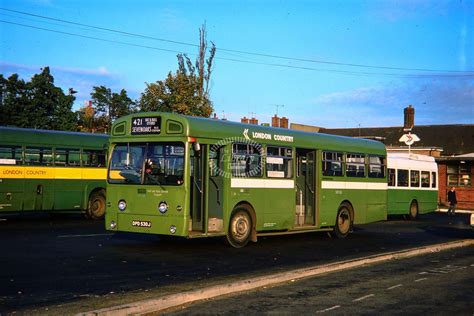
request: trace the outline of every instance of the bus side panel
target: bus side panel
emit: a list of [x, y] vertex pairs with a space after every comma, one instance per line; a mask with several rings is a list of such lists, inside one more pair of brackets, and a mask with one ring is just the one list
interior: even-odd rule
[[[387, 190], [373, 190], [368, 192], [362, 193], [367, 195], [368, 213], [366, 214], [365, 223], [369, 223], [388, 219], [387, 218]], [[355, 224], [359, 223], [356, 221], [357, 217], [357, 213], [355, 216], [356, 218], [354, 222]]]
[[4, 178], [0, 178], [0, 212], [13, 212], [22, 211], [23, 207], [23, 201], [24, 179], [20, 178], [15, 179], [11, 178], [8, 179]]
[[386, 202], [387, 194], [385, 190], [367, 190], [345, 189], [321, 189], [321, 205], [320, 220], [321, 226], [334, 226], [339, 206], [345, 201], [349, 202], [352, 206], [354, 211], [354, 224], [363, 224], [387, 219], [386, 218]]
[[82, 203], [83, 193], [87, 183], [86, 181], [78, 179], [77, 180], [61, 179], [57, 179], [54, 184], [55, 188], [55, 195], [54, 210], [66, 210], [81, 209]]
[[50, 179], [38, 179], [35, 178], [31, 179], [24, 179], [24, 199], [23, 210], [27, 211], [31, 211], [52, 210], [54, 203], [54, 180]]
[[434, 190], [420, 190], [418, 194], [419, 214], [424, 214], [432, 212], [437, 210], [438, 209], [437, 200], [438, 196], [438, 192]]
[[[261, 193], [256, 192], [257, 194], [256, 198], [265, 200], [264, 214], [262, 220], [263, 221], [261, 229], [264, 230], [284, 230], [292, 228], [294, 225], [296, 212], [295, 207], [296, 202], [294, 189], [261, 189]], [[258, 220], [258, 214], [257, 216], [257, 222]]]
[[404, 215], [409, 213], [410, 209], [410, 204], [412, 200], [412, 193], [407, 188], [406, 190], [402, 189], [388, 189], [387, 202], [387, 211], [388, 215]]

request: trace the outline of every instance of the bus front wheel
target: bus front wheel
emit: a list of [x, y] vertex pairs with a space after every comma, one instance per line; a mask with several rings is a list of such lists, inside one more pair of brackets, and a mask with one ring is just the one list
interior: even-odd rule
[[87, 218], [94, 219], [101, 219], [104, 217], [106, 205], [106, 200], [105, 195], [103, 191], [96, 191], [91, 194], [89, 198], [88, 207], [86, 211], [86, 214]]
[[353, 221], [351, 214], [350, 207], [347, 203], [342, 203], [338, 210], [336, 221], [336, 224], [333, 231], [334, 235], [338, 238], [345, 238], [349, 234], [352, 229], [352, 225]]
[[230, 220], [228, 230], [226, 237], [227, 241], [232, 247], [237, 248], [241, 248], [247, 245], [251, 237], [252, 229], [253, 226], [252, 219], [247, 209], [242, 207], [238, 207], [233, 210]]

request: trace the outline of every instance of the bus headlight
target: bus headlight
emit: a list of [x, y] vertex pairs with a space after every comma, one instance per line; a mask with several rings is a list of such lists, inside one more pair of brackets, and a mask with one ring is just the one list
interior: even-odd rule
[[176, 226], [172, 225], [171, 224], [169, 231], [170, 229], [170, 233], [172, 234], [175, 234], [177, 229]]
[[166, 213], [167, 209], [168, 211], [168, 206], [166, 202], [164, 201], [160, 202], [159, 205], [158, 209], [162, 214]]
[[120, 200], [118, 203], [118, 207], [120, 211], [124, 211], [125, 210], [127, 205], [125, 201], [126, 200]]
[[117, 227], [117, 223], [115, 221], [111, 221], [110, 223], [110, 227], [111, 229], [115, 229]]

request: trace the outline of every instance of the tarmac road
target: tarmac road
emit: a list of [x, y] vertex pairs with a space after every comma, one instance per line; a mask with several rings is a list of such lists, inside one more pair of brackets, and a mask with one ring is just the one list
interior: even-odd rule
[[378, 315], [471, 315], [474, 311], [474, 293], [471, 288], [474, 283], [474, 247], [469, 247], [387, 262], [367, 267], [301, 280], [285, 285], [253, 291], [240, 295], [193, 304], [174, 312], [165, 313], [165, 315], [311, 315], [317, 314]]
[[327, 263], [390, 251], [474, 237], [474, 233], [469, 224], [468, 215], [459, 215], [455, 218], [449, 218], [444, 214], [435, 213], [422, 216], [416, 221], [406, 221], [400, 218], [389, 221], [360, 226], [345, 240], [330, 239], [325, 232], [263, 238], [243, 249], [234, 249], [227, 246], [218, 238], [210, 239], [161, 239], [156, 236], [129, 234], [110, 234], [103, 229], [103, 222], [86, 221], [74, 216], [56, 217], [43, 216], [30, 218], [16, 217], [0, 220], [0, 244], [3, 254], [0, 258], [0, 313], [39, 313], [67, 306], [68, 312], [78, 312], [146, 298], [150, 296], [180, 291], [217, 282], [318, 264]]

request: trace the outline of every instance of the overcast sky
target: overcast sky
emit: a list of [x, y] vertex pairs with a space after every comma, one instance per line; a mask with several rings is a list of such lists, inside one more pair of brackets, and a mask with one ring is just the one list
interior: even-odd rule
[[292, 122], [328, 127], [345, 127], [398, 126], [403, 124], [403, 108], [412, 103], [416, 110], [415, 124], [474, 124], [474, 1], [380, 1], [134, 1], [2, 0], [0, 4], [0, 69], [4, 77], [16, 72], [27, 81], [44, 66], [50, 67], [56, 83], [66, 91], [70, 86], [78, 91], [75, 109], [79, 108], [90, 96], [93, 86], [104, 85], [117, 92], [124, 88], [135, 100], [145, 88], [145, 84], [164, 79], [169, 72], [177, 69], [176, 53], [182, 52], [195, 59], [201, 24], [207, 23], [207, 40], [216, 43], [217, 49], [211, 84], [211, 97], [217, 114], [235, 120], [254, 114], [262, 122], [268, 122], [277, 109]]

